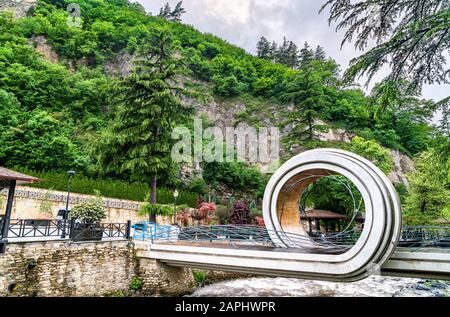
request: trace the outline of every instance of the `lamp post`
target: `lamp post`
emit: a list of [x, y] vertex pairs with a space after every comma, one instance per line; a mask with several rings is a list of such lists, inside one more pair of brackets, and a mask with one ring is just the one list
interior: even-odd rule
[[175, 189], [174, 193], [173, 191], [174, 203], [174, 224], [177, 225], [177, 215], [176, 202], [178, 195], [179, 197], [179, 192]]
[[69, 171], [67, 172], [68, 176], [68, 190], [66, 204], [65, 213], [63, 219], [63, 225], [61, 238], [65, 238], [66, 236], [66, 227], [69, 209], [70, 192], [71, 188], [71, 183], [73, 176], [77, 173], [74, 171]]

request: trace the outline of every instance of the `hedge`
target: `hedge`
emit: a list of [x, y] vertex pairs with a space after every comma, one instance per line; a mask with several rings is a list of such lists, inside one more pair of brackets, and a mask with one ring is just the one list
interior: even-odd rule
[[[143, 201], [148, 193], [149, 187], [147, 184], [138, 182], [130, 183], [124, 181], [107, 179], [96, 179], [80, 175], [75, 175], [72, 181], [71, 192], [82, 194], [94, 195], [96, 190], [100, 192], [102, 196], [112, 198], [136, 201]], [[68, 176], [64, 173], [41, 171], [36, 171], [25, 168], [16, 167], [15, 170], [41, 179], [43, 181], [33, 184], [27, 184], [25, 186], [63, 191], [67, 191]], [[179, 190], [179, 196], [177, 199], [177, 204], [183, 204], [192, 207], [196, 207], [197, 203], [197, 194], [181, 190]], [[164, 188], [157, 188], [157, 202], [160, 204], [173, 204], [173, 190]]]

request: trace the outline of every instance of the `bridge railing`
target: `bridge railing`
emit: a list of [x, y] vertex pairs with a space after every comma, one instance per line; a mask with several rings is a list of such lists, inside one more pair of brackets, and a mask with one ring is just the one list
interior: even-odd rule
[[[130, 238], [130, 230], [131, 222], [123, 223], [107, 223], [85, 224], [78, 223], [76, 220], [69, 221], [48, 219], [11, 219], [8, 226], [8, 239], [20, 240], [26, 238], [61, 238], [66, 237], [75, 240], [82, 236], [86, 236], [86, 239], [93, 238], [122, 238], [126, 239]], [[89, 233], [92, 233], [92, 237], [89, 237]], [[0, 228], [4, 225], [0, 224]]]
[[[176, 243], [189, 242], [194, 243], [207, 242], [248, 244], [270, 246], [275, 246], [270, 237], [269, 231], [263, 227], [240, 225], [208, 226], [186, 227], [182, 228], [175, 226], [164, 226], [146, 222], [148, 223], [141, 224], [141, 228], [136, 228], [132, 238], [142, 240], [149, 240], [153, 243]], [[313, 249], [316, 251], [338, 253], [349, 249], [357, 242], [361, 234], [361, 231], [348, 230], [350, 231], [338, 233], [318, 233], [314, 235], [305, 235], [283, 232], [277, 232], [278, 235], [282, 235], [285, 240], [289, 240], [293, 248]], [[450, 247], [450, 227], [446, 227], [420, 226], [421, 227], [404, 227], [402, 233], [399, 243], [399, 247], [417, 248], [426, 247], [446, 248]]]

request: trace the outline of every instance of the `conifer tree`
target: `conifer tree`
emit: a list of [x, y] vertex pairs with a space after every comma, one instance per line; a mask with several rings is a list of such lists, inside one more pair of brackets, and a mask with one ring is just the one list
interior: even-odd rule
[[278, 44], [274, 41], [273, 41], [270, 47], [269, 56], [269, 58], [272, 62], [276, 62], [276, 60], [278, 53]]
[[182, 1], [179, 1], [173, 11], [172, 10], [168, 2], [167, 4], [166, 2], [165, 6], [160, 9], [160, 12], [158, 16], [166, 19], [169, 21], [176, 22], [180, 22], [182, 14], [186, 13], [185, 9], [182, 6]]
[[186, 13], [186, 11], [182, 6], [182, 1], [178, 2], [175, 8], [170, 14], [170, 20], [174, 22], [180, 22], [182, 14]]
[[[173, 58], [176, 49], [171, 33], [165, 29], [155, 30], [155, 32], [139, 50], [139, 58], [135, 63], [132, 74], [121, 81], [116, 87], [115, 96], [117, 107], [113, 124], [107, 134], [102, 146], [102, 162], [108, 170], [118, 170], [124, 173], [128, 173], [144, 180], [149, 184], [150, 204], [156, 204], [156, 193], [158, 176], [170, 169], [172, 161], [170, 156], [172, 143], [171, 133], [176, 123], [186, 119], [191, 110], [182, 105], [178, 96], [183, 90], [174, 85], [176, 77], [184, 69], [180, 60]], [[155, 221], [155, 215], [150, 215], [150, 221]]]
[[270, 43], [263, 35], [259, 41], [258, 40], [257, 47], [257, 57], [268, 60], [270, 60], [271, 54], [271, 48]]
[[310, 141], [314, 139], [317, 131], [323, 131], [327, 127], [317, 122], [321, 115], [330, 104], [330, 99], [327, 93], [327, 86], [324, 84], [326, 75], [320, 70], [316, 69], [310, 64], [300, 69], [293, 79], [286, 83], [286, 88], [287, 92], [282, 95], [282, 99], [286, 102], [292, 102], [294, 109], [285, 113], [286, 119], [283, 123], [283, 126], [292, 125], [292, 129], [285, 139], [285, 143], [289, 146], [304, 141]]
[[290, 67], [294, 69], [297, 69], [299, 65], [299, 61], [298, 50], [297, 46], [294, 42], [290, 41], [289, 44], [287, 51], [287, 59], [286, 66]]
[[326, 56], [325, 50], [319, 45], [318, 45], [314, 53], [314, 59], [316, 60], [325, 61], [327, 57]]
[[310, 47], [308, 43], [309, 42], [305, 42], [304, 46], [300, 51], [299, 61], [300, 65], [301, 68], [306, 67], [314, 60], [314, 53], [312, 49]]
[[287, 65], [289, 61], [288, 51], [289, 47], [289, 43], [285, 36], [283, 39], [283, 43], [279, 48], [276, 54], [276, 62], [281, 64], [283, 65]]

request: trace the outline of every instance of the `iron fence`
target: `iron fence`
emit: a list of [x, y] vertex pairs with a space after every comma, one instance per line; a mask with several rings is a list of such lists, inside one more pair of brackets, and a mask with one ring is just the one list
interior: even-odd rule
[[[18, 239], [23, 238], [56, 238], [66, 236], [75, 241], [86, 241], [92, 239], [96, 240], [104, 238], [118, 238], [129, 239], [131, 230], [131, 221], [124, 223], [110, 223], [88, 224], [77, 223], [76, 220], [69, 221], [59, 220], [22, 219], [11, 219], [8, 228], [8, 238]], [[0, 229], [4, 224], [0, 223]]]

